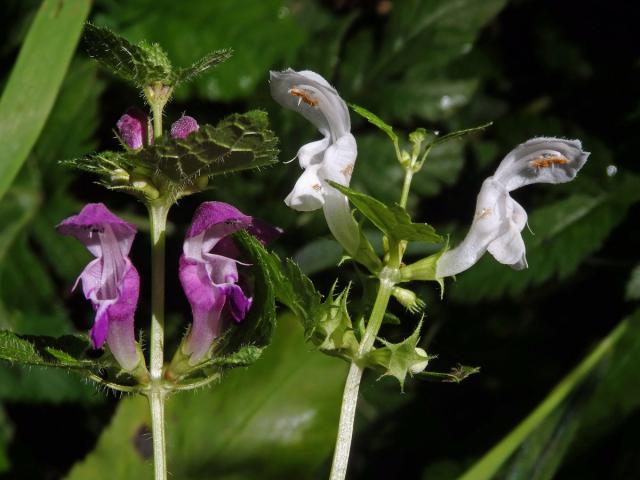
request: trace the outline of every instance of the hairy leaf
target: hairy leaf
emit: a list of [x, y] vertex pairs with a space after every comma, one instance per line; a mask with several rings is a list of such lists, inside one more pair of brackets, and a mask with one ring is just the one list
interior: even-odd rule
[[108, 29], [91, 24], [86, 24], [82, 39], [82, 43], [89, 56], [96, 60], [107, 70], [119, 77], [130, 82], [139, 87], [143, 87], [158, 82], [167, 85], [173, 85], [176, 80], [176, 75], [166, 54], [159, 45], [144, 43], [135, 45]]

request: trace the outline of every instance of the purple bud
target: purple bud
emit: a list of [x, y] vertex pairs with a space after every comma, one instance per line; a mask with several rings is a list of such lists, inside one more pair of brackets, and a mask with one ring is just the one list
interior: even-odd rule
[[193, 117], [188, 116], [184, 116], [172, 124], [171, 129], [171, 137], [175, 139], [184, 139], [190, 134], [194, 132], [199, 130], [199, 126], [197, 122]]
[[149, 119], [146, 113], [136, 107], [130, 107], [127, 111], [118, 121], [116, 125], [120, 136], [123, 142], [131, 149], [138, 149], [150, 143], [151, 136], [150, 133], [150, 124]]

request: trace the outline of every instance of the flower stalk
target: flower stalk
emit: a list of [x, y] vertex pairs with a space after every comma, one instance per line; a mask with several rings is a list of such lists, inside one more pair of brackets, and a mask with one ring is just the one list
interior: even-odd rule
[[[166, 198], [161, 197], [148, 204], [151, 232], [151, 308], [152, 312], [151, 321], [150, 346], [150, 373], [151, 379], [147, 395], [149, 402], [152, 424], [153, 449], [155, 480], [167, 480], [165, 424], [164, 404], [166, 397], [166, 393], [163, 383], [165, 303], [165, 257], [166, 227], [167, 217], [171, 204]], [[164, 103], [157, 102], [152, 104], [153, 112], [154, 137], [157, 138], [162, 135], [162, 112]]]
[[[345, 480], [347, 472], [360, 384], [364, 370], [357, 361], [353, 361], [350, 366], [344, 389], [337, 438], [330, 476], [330, 480]], [[379, 275], [380, 281], [376, 297], [358, 352], [358, 357], [363, 358], [372, 350], [383, 321], [393, 289], [399, 278], [399, 270], [405, 248], [396, 242], [389, 241], [389, 255]], [[400, 202], [401, 207], [405, 207], [407, 202], [415, 166], [415, 158], [405, 169], [405, 177]]]

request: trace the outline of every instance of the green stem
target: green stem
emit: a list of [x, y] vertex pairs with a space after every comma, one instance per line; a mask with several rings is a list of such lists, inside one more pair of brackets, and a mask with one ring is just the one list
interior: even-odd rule
[[165, 392], [162, 384], [164, 356], [164, 309], [165, 287], [165, 236], [167, 215], [170, 207], [162, 201], [149, 206], [151, 229], [152, 256], [151, 261], [151, 306], [152, 310], [150, 348], [150, 373], [151, 379], [148, 396], [151, 411], [155, 476], [155, 480], [167, 480], [164, 408]]
[[151, 323], [150, 358], [150, 373], [153, 382], [162, 379], [164, 335], [164, 309], [165, 287], [165, 239], [166, 221], [169, 208], [163, 204], [150, 206], [150, 213], [152, 252], [151, 264], [152, 272], [151, 299], [152, 314]]
[[162, 136], [162, 121], [163, 109], [164, 105], [160, 102], [156, 102], [152, 104], [153, 119], [153, 123], [154, 139], [157, 139]]
[[[346, 476], [353, 432], [360, 383], [364, 370], [356, 362], [352, 362], [349, 370], [344, 389], [337, 437], [332, 466], [330, 480], [344, 480]], [[375, 302], [358, 352], [359, 356], [365, 356], [372, 348], [383, 320], [394, 284], [390, 280], [383, 278], [380, 283]]]
[[[353, 432], [359, 389], [364, 370], [354, 360], [350, 366], [344, 389], [336, 443], [330, 476], [330, 480], [344, 480], [346, 476]], [[375, 302], [359, 347], [358, 356], [362, 357], [372, 350], [384, 318], [393, 288], [396, 282], [395, 278], [398, 274], [404, 250], [404, 245], [394, 241], [390, 241], [389, 250], [389, 259], [379, 275], [380, 281]], [[400, 205], [404, 208], [407, 202], [413, 175], [414, 160], [409, 167], [405, 169], [405, 176], [400, 201]]]
[[405, 176], [401, 195], [399, 205], [405, 209], [408, 199], [411, 184], [413, 176], [413, 172], [412, 168], [407, 168], [405, 172]]
[[153, 448], [154, 467], [155, 475], [155, 480], [167, 480], [166, 447], [165, 432], [164, 409], [165, 394], [161, 388], [152, 388], [148, 396], [152, 422]]

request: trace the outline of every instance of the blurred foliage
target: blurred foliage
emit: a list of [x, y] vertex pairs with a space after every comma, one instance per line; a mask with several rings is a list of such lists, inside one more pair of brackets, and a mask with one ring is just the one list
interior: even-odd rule
[[[550, 390], [632, 311], [638, 298], [639, 186], [637, 161], [640, 96], [639, 43], [627, 2], [533, 0], [271, 0], [235, 1], [99, 0], [90, 19], [123, 35], [130, 41], [159, 41], [180, 66], [216, 49], [233, 48], [233, 57], [189, 86], [179, 87], [165, 117], [169, 123], [185, 112], [211, 125], [236, 110], [267, 109], [285, 161], [303, 144], [321, 135], [294, 113], [283, 111], [268, 97], [268, 69], [312, 69], [329, 78], [348, 102], [361, 105], [390, 123], [400, 138], [419, 127], [442, 134], [491, 121], [495, 124], [482, 133], [435, 147], [415, 181], [409, 204], [412, 220], [428, 222], [455, 243], [466, 233], [481, 180], [492, 173], [502, 155], [534, 134], [581, 138], [592, 156], [576, 182], [560, 186], [532, 186], [517, 194], [528, 212], [532, 234], [525, 233], [530, 269], [514, 273], [489, 257], [448, 285], [444, 302], [430, 285], [410, 284], [427, 304], [420, 345], [444, 365], [455, 359], [482, 369], [460, 386], [406, 380], [404, 396], [386, 380], [365, 379], [349, 478], [455, 478], [465, 472], [546, 398]], [[64, 170], [55, 162], [118, 147], [113, 132], [116, 120], [131, 105], [143, 102], [127, 84], [101, 72], [78, 51], [38, 141], [0, 204], [0, 326], [22, 334], [60, 335], [87, 331], [92, 314], [86, 302], [68, 292], [89, 256], [69, 238], [58, 236], [52, 227], [87, 201], [105, 201], [118, 213], [141, 224], [140, 207], [127, 197], [99, 189], [91, 176]], [[179, 395], [169, 401], [169, 455], [175, 478], [321, 478], [333, 444], [345, 364], [312, 351], [291, 324], [282, 321], [275, 342], [252, 368], [232, 372], [210, 391]], [[131, 477], [148, 469], [150, 449], [144, 401], [104, 399], [72, 374], [0, 366], [0, 473], [0, 478], [61, 478], [73, 467], [70, 478]], [[640, 348], [635, 320], [608, 354], [527, 435], [505, 462], [500, 478], [636, 478], [640, 469], [637, 451]], [[294, 256], [323, 293], [331, 288], [339, 253], [320, 214], [291, 212], [282, 202], [301, 170], [294, 164], [226, 176], [203, 195], [183, 200], [171, 213], [173, 235], [168, 239], [170, 291], [180, 292], [175, 266], [184, 230], [197, 204], [207, 198], [227, 201], [286, 230], [276, 245], [281, 257]], [[372, 125], [353, 114], [359, 155], [351, 187], [390, 204], [398, 199], [402, 178], [390, 141]], [[0, 61], [3, 86], [40, 2], [7, 0], [2, 19]], [[418, 321], [396, 304], [380, 336], [396, 343], [414, 332]], [[168, 296], [169, 330], [180, 334], [190, 313], [187, 301], [178, 294]], [[147, 238], [140, 234], [131, 255], [143, 278], [148, 278]], [[434, 252], [419, 242], [407, 252], [407, 263]], [[148, 304], [141, 303], [137, 328], [147, 329]], [[63, 426], [67, 433], [62, 443], [43, 433]], [[615, 177], [604, 173], [611, 163], [618, 168]], [[144, 280], [141, 298], [149, 295]]]

